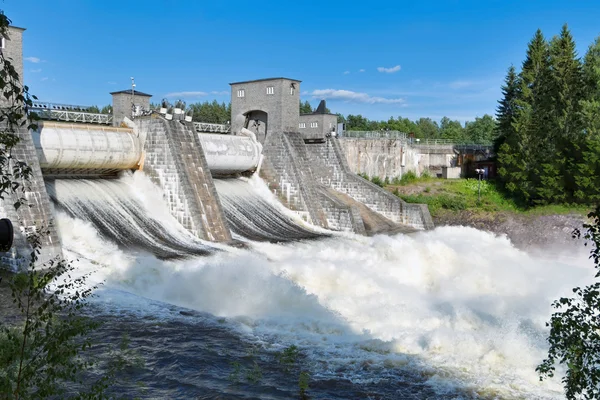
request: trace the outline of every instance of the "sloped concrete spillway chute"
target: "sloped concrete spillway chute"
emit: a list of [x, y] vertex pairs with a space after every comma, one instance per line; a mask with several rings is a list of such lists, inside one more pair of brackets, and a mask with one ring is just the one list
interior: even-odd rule
[[137, 169], [142, 156], [142, 146], [139, 139], [132, 129], [75, 124], [55, 123], [46, 122], [41, 124], [37, 131], [31, 131], [32, 137], [44, 176], [75, 175], [79, 174], [90, 175], [103, 175], [115, 173], [121, 170]]

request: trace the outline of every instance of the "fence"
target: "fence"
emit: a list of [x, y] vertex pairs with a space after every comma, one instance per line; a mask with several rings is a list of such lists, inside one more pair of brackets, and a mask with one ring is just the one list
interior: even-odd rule
[[407, 140], [407, 134], [403, 132], [397, 131], [344, 131], [339, 137], [346, 138], [352, 138], [375, 139], [392, 139]]

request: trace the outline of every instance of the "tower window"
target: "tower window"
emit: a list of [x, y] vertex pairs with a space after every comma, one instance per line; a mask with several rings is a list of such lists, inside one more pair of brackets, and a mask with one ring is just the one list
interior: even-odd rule
[[240, 98], [246, 97], [245, 96], [245, 90], [243, 89], [239, 89], [237, 93], [237, 97]]
[[306, 123], [303, 122], [299, 124], [299, 128], [306, 128]]
[[0, 39], [0, 49], [5, 49], [5, 39], [6, 38], [2, 37]]
[[318, 123], [316, 122], [311, 122], [311, 128], [316, 128], [318, 127]]
[[272, 86], [270, 86], [266, 88], [266, 94], [269, 95], [273, 95], [274, 93], [274, 87]]
[[291, 86], [290, 89], [290, 95], [294, 95], [295, 91], [295, 87], [293, 86]]

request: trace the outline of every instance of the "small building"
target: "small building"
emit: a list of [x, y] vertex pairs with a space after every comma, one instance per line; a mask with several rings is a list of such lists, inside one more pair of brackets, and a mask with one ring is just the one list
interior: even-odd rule
[[243, 127], [255, 133], [259, 142], [264, 143], [270, 132], [297, 132], [299, 121], [300, 87], [301, 81], [287, 78], [281, 77], [230, 83], [231, 89], [231, 130], [233, 134], [239, 133]]
[[150, 110], [150, 99], [152, 95], [135, 90], [130, 89], [113, 92], [111, 92], [112, 98], [113, 126], [119, 126], [125, 117], [131, 118], [135, 115], [139, 114], [142, 110]]
[[337, 124], [337, 114], [327, 113], [327, 109], [325, 100], [321, 100], [320, 104], [313, 113], [305, 114], [300, 114], [298, 129], [304, 140], [320, 140], [330, 135], [335, 135]]

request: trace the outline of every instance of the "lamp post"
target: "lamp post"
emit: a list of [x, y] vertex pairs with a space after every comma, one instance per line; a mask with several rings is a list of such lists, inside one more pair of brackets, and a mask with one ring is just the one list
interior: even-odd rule
[[484, 173], [484, 169], [481, 169], [479, 168], [474, 171], [478, 174], [478, 203], [480, 203], [481, 193], [481, 182], [482, 176]]
[[131, 108], [132, 108], [131, 112], [132, 120], [135, 116], [135, 105], [134, 101], [135, 91], [136, 83], [135, 85], [134, 77], [131, 77], [131, 87], [132, 85], [131, 94]]

